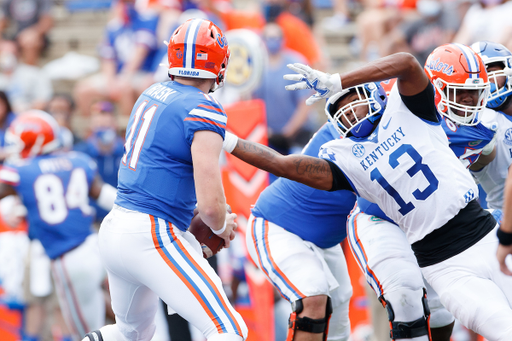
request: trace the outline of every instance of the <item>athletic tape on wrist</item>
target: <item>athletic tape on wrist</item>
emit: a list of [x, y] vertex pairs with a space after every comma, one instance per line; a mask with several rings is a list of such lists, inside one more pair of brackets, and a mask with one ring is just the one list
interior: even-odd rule
[[500, 244], [507, 246], [512, 245], [512, 233], [506, 232], [500, 229], [498, 229], [497, 232], [497, 236]]
[[219, 230], [215, 230], [211, 229], [213, 233], [217, 235], [221, 235], [226, 229], [227, 222], [225, 219], [224, 226]]

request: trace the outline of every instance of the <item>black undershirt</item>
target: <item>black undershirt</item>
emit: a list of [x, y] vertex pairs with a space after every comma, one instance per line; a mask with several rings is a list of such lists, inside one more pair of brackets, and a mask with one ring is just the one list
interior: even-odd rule
[[342, 190], [347, 190], [355, 192], [355, 191], [346, 177], [339, 167], [331, 161], [326, 159], [324, 160], [328, 162], [331, 169], [332, 174], [333, 178], [333, 182], [332, 187], [329, 191], [329, 192], [333, 191]]
[[427, 235], [421, 240], [411, 245], [420, 267], [425, 267], [439, 263], [456, 255], [464, 251], [478, 242], [494, 229], [496, 222], [491, 213], [483, 209], [477, 201], [473, 200], [455, 216], [440, 228], [433, 231]]

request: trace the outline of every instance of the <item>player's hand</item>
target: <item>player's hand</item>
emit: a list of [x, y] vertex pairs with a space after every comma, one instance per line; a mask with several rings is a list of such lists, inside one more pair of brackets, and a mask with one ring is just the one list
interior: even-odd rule
[[234, 239], [235, 237], [235, 231], [237, 227], [237, 223], [235, 221], [237, 217], [237, 214], [233, 213], [226, 212], [226, 227], [225, 231], [221, 234], [220, 233], [219, 237], [223, 238], [225, 242], [225, 246], [223, 247], [228, 248], [230, 245], [230, 241]]
[[500, 266], [500, 270], [505, 274], [511, 276], [512, 276], [512, 272], [507, 266], [505, 261], [508, 255], [512, 255], [512, 245], [505, 246], [501, 244], [498, 245], [497, 254], [497, 258]]
[[314, 95], [309, 97], [306, 101], [306, 105], [310, 105], [319, 100], [327, 98], [343, 90], [342, 89], [341, 79], [338, 73], [332, 75], [316, 70], [306, 65], [298, 63], [293, 64], [288, 64], [287, 67], [298, 74], [288, 74], [283, 76], [284, 79], [294, 81], [297, 83], [285, 86], [286, 90], [297, 90], [312, 89], [316, 91]]
[[495, 122], [490, 126], [488, 128], [494, 131], [494, 135], [491, 141], [482, 149], [482, 153], [483, 155], [487, 155], [491, 154], [494, 149], [496, 143], [497, 137], [498, 124]]

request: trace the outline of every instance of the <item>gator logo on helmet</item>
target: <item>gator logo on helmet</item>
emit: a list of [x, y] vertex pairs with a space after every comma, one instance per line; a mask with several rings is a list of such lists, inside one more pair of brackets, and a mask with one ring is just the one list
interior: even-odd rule
[[431, 70], [441, 72], [446, 74], [450, 76], [451, 75], [453, 74], [454, 67], [451, 65], [441, 62], [440, 63], [439, 57], [438, 59], [430, 61], [426, 66]]
[[220, 34], [217, 34], [217, 42], [221, 48], [223, 48], [228, 45], [227, 40], [225, 36], [221, 36]]

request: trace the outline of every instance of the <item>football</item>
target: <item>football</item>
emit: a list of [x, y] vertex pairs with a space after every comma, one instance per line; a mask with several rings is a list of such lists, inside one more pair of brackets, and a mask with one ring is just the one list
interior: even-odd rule
[[224, 241], [225, 240], [213, 233], [209, 226], [204, 223], [197, 213], [193, 218], [191, 222], [188, 230], [194, 235], [201, 245], [204, 258], [208, 258], [214, 255], [221, 250], [224, 246]]

